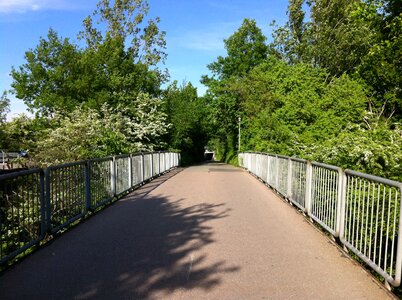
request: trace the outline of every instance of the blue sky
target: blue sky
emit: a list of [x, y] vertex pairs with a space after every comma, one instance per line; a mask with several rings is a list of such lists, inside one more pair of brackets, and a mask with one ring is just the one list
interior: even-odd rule
[[[250, 18], [255, 19], [265, 35], [269, 37], [271, 30], [269, 25], [274, 19], [280, 24], [286, 23], [286, 16], [287, 0], [250, 0], [246, 1], [234, 0], [192, 0], [149, 0], [151, 16], [157, 16], [161, 17], [160, 29], [166, 31], [167, 49], [168, 57], [165, 65], [169, 70], [172, 80], [189, 81], [198, 88], [198, 92], [202, 95], [205, 91], [205, 87], [201, 85], [199, 81], [201, 76], [208, 73], [206, 65], [215, 60], [217, 56], [225, 54], [223, 39], [229, 37], [241, 25], [243, 18]], [[61, 37], [69, 37], [72, 41], [76, 41], [76, 35], [82, 28], [82, 20], [95, 9], [97, 0], [0, 0], [0, 91], [9, 89], [12, 79], [9, 75], [12, 66], [17, 67], [23, 64], [25, 51], [36, 46], [40, 38], [45, 36], [51, 26]], [[26, 108], [22, 101], [11, 97], [11, 112], [8, 116], [8, 120], [19, 113], [24, 112]]]

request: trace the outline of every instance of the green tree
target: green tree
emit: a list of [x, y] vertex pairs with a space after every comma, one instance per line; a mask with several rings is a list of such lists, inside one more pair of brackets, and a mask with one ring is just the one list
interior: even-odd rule
[[3, 150], [12, 151], [26, 150], [30, 153], [34, 152], [36, 148], [36, 142], [42, 138], [44, 129], [46, 129], [49, 125], [48, 119], [43, 118], [39, 119], [37, 118], [33, 119], [24, 114], [20, 114], [19, 116], [15, 117], [10, 121], [3, 124], [4, 139], [2, 141], [2, 145]]
[[[86, 106], [100, 110], [104, 102], [115, 108], [119, 105], [131, 106], [131, 102], [141, 91], [157, 97], [160, 93], [160, 86], [166, 79], [166, 73], [157, 68], [157, 64], [163, 62], [166, 55], [164, 52], [165, 46], [164, 32], [159, 31], [158, 25], [159, 19], [146, 18], [149, 9], [147, 1], [137, 0], [114, 1], [112, 6], [107, 0], [98, 2], [98, 9], [94, 12], [93, 17], [87, 17], [84, 21], [84, 30], [79, 34], [87, 43], [85, 48], [80, 48], [69, 40], [60, 38], [54, 30], [50, 29], [47, 38], [41, 38], [38, 46], [34, 49], [26, 52], [25, 57], [27, 62], [17, 69], [13, 69], [12, 73], [13, 81], [12, 86], [17, 97], [23, 100], [32, 110], [36, 110], [41, 115], [50, 115], [56, 112], [71, 112], [78, 105], [84, 102]], [[99, 29], [95, 27], [93, 18], [100, 23]]]
[[271, 56], [263, 63], [254, 69], [244, 78], [238, 82], [235, 88], [241, 100], [244, 117], [243, 128], [243, 143], [246, 149], [260, 150], [283, 154], [304, 156], [308, 155], [311, 146], [321, 143], [332, 137], [337, 135], [351, 124], [362, 122], [365, 109], [368, 99], [362, 86], [346, 75], [327, 83], [326, 79], [329, 73], [324, 69], [316, 68], [308, 64], [298, 64], [290, 65], [283, 61]]
[[6, 120], [7, 113], [10, 111], [10, 101], [8, 97], [6, 92], [3, 92], [3, 93], [0, 98], [0, 124], [4, 123]]
[[240, 114], [240, 104], [238, 95], [232, 91], [231, 85], [241, 78], [247, 75], [248, 72], [263, 61], [267, 56], [269, 49], [265, 43], [266, 38], [256, 24], [255, 20], [244, 19], [242, 25], [234, 34], [224, 41], [227, 56], [223, 57], [219, 56], [216, 61], [208, 65], [208, 69], [212, 72], [212, 76], [203, 76], [202, 81], [208, 88], [206, 99], [211, 108], [212, 120], [214, 127], [216, 144], [219, 149], [214, 149], [221, 154], [223, 160], [227, 160], [234, 157], [237, 149], [237, 124]]
[[367, 55], [362, 58], [362, 62], [358, 68], [357, 73], [367, 84], [375, 98], [374, 104], [376, 108], [381, 108], [383, 116], [387, 118], [394, 116], [400, 120], [402, 117], [402, 58], [402, 9], [399, 1], [380, 1], [374, 0], [362, 3], [356, 14], [356, 18], [365, 22], [375, 34], [375, 39]]
[[0, 98], [0, 150], [5, 149], [6, 145], [6, 139], [5, 126], [6, 116], [9, 111], [9, 108], [10, 102], [5, 91], [2, 95]]
[[[315, 145], [311, 150], [312, 152], [310, 158], [318, 161], [322, 161], [345, 168], [347, 168], [395, 180], [401, 181], [402, 177], [400, 171], [400, 167], [402, 163], [402, 131], [399, 124], [393, 124], [388, 122], [380, 121], [375, 117], [376, 121], [374, 123], [370, 121], [366, 124], [353, 124], [337, 136], [332, 137], [324, 143]], [[373, 117], [368, 114], [368, 120]]]
[[399, 120], [402, 113], [402, 106], [401, 78], [402, 62], [401, 58], [402, 33], [400, 29], [402, 25], [401, 8], [400, 1], [390, 0], [355, 0], [351, 1], [343, 0], [332, 1], [328, 0], [321, 0], [307, 1], [307, 7], [310, 18], [304, 21], [303, 0], [290, 0], [288, 11], [289, 19], [285, 26], [277, 28], [274, 34], [275, 40], [273, 46], [284, 59], [292, 63], [303, 62], [328, 70], [329, 74], [327, 81], [346, 73], [364, 81], [367, 87], [375, 98], [373, 102], [376, 108], [382, 108], [384, 117], [396, 116]]
[[86, 89], [78, 84], [80, 71], [80, 57], [82, 54], [77, 47], [70, 42], [68, 38], [63, 39], [59, 37], [55, 31], [50, 29], [46, 39], [41, 37], [38, 45], [34, 50], [30, 50], [25, 53], [25, 59], [28, 61], [17, 69], [13, 68], [11, 74], [13, 78], [12, 86], [17, 98], [22, 99], [24, 102], [32, 111], [36, 109], [42, 114], [46, 115], [52, 112], [56, 109], [63, 109], [70, 111], [81, 102], [86, 101], [87, 95]]
[[307, 36], [308, 23], [305, 22], [305, 13], [303, 9], [304, 0], [289, 0], [289, 4], [287, 12], [289, 19], [285, 26], [279, 27], [273, 32], [274, 40], [272, 48], [276, 49], [280, 56], [290, 62], [290, 63], [305, 62], [309, 60], [308, 49], [309, 38]]
[[208, 138], [208, 107], [204, 104], [204, 99], [197, 96], [197, 89], [190, 83], [183, 83], [180, 87], [175, 80], [166, 90], [163, 97], [166, 108], [165, 108], [168, 115], [168, 120], [172, 125], [169, 131], [168, 137], [168, 142], [171, 148], [182, 151], [182, 163], [186, 165], [192, 163], [202, 161], [204, 157], [204, 153]]
[[104, 104], [100, 111], [90, 108], [78, 107], [69, 114], [56, 114], [51, 121], [53, 126], [45, 130], [41, 139], [36, 141], [36, 147], [31, 156], [37, 165], [46, 165], [112, 155], [123, 153], [131, 153], [141, 151], [151, 151], [158, 150], [164, 147], [161, 137], [166, 134], [170, 125], [166, 123], [166, 116], [161, 107], [162, 103], [160, 99], [153, 99], [147, 94], [139, 94], [133, 102], [136, 113], [136, 117], [128, 117], [123, 107], [115, 109]]

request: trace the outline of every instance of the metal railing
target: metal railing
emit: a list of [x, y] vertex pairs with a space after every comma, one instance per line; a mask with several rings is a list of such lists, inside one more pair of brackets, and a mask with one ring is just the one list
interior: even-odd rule
[[47, 233], [53, 234], [57, 233], [101, 206], [109, 203], [136, 187], [157, 176], [179, 165], [180, 159], [180, 153], [174, 152], [155, 152], [153, 153], [141, 153], [130, 155], [122, 155], [52, 166], [45, 169], [36, 169], [0, 175], [0, 264], [5, 264], [21, 253], [44, 240]]
[[291, 157], [270, 154], [250, 152], [239, 153], [239, 165], [243, 167], [256, 176], [304, 212], [342, 243], [345, 247], [351, 251], [385, 279], [386, 285], [399, 286], [401, 282], [402, 260], [402, 223], [401, 219], [402, 183], [367, 174], [342, 169], [338, 167]]

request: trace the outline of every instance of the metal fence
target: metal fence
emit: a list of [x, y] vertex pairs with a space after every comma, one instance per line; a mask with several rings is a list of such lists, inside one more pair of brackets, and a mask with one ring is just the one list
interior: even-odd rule
[[239, 154], [239, 165], [243, 167], [263, 181], [281, 195], [299, 208], [336, 238], [345, 246], [385, 279], [387, 285], [399, 286], [401, 282], [402, 256], [402, 223], [401, 219], [402, 183], [367, 174], [342, 169], [335, 166], [284, 156], [262, 153], [246, 152]]
[[110, 202], [139, 185], [179, 165], [180, 159], [180, 153], [172, 152], [155, 152], [153, 153], [142, 153], [97, 159], [54, 166], [44, 169], [36, 169], [0, 175], [0, 263], [3, 264], [8, 262], [16, 256], [42, 241], [47, 233], [57, 233], [75, 221], [85, 216], [90, 212]]

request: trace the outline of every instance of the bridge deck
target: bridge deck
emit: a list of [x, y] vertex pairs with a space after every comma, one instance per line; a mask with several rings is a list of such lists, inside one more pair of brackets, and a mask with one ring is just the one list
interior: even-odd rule
[[175, 171], [160, 177], [89, 219], [4, 273], [0, 278], [0, 299], [213, 299], [387, 299], [393, 298], [361, 268], [351, 261], [321, 233], [261, 183], [243, 170], [220, 164], [209, 164]]

